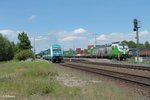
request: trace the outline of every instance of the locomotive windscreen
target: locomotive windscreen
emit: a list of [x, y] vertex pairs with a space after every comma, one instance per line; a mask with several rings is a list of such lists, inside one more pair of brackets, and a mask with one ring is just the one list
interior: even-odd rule
[[119, 48], [122, 49], [128, 49], [128, 48], [127, 44], [121, 43], [123, 44], [119, 44]]
[[61, 49], [59, 48], [53, 48], [53, 51], [61, 51]]

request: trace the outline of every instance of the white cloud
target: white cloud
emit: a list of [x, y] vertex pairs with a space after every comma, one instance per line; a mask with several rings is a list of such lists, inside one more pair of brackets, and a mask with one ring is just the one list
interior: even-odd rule
[[44, 41], [48, 39], [45, 37], [40, 36], [40, 37], [35, 38], [35, 41]]
[[67, 37], [62, 38], [64, 39], [59, 39], [59, 41], [64, 42], [68, 41], [81, 40], [86, 39], [84, 37], [74, 36], [69, 36]]
[[106, 35], [103, 34], [99, 36], [98, 35], [97, 40], [103, 41], [107, 40], [107, 39]]
[[58, 41], [61, 42], [65, 42], [78, 40], [82, 40], [86, 39], [86, 36], [85, 35], [89, 33], [84, 29], [82, 28], [77, 28], [79, 29], [76, 29], [70, 32], [65, 31], [59, 32], [58, 31], [59, 37]]
[[19, 34], [20, 32], [21, 31], [16, 31], [9, 29], [2, 29], [1, 31], [0, 29], [0, 33], [11, 41], [17, 41], [18, 32]]
[[48, 38], [41, 36], [36, 37], [35, 38], [33, 37], [29, 39], [32, 41], [36, 40], [34, 41], [36, 42], [40, 42], [48, 40], [46, 39]]
[[0, 30], [0, 33], [5, 36], [14, 35], [16, 34], [16, 32], [12, 30], [8, 29], [2, 29], [4, 30]]
[[78, 34], [82, 34], [88, 32], [86, 30], [82, 28], [77, 28], [79, 29], [75, 29], [73, 32], [73, 33]]
[[78, 38], [76, 37], [78, 36], [67, 36], [61, 39], [58, 40], [62, 42], [67, 41], [72, 41]]
[[0, 33], [5, 37], [11, 41], [16, 42], [14, 43], [18, 42], [18, 34], [22, 32], [23, 31], [17, 31], [9, 29], [2, 29], [1, 31], [0, 29]]
[[31, 15], [28, 19], [31, 21], [35, 19], [37, 16], [35, 15]]
[[149, 32], [146, 30], [141, 32], [140, 31], [139, 36], [145, 36], [150, 35], [150, 32]]
[[[116, 33], [103, 34], [97, 35], [96, 40], [97, 44], [105, 44], [113, 42], [121, 41], [125, 40], [130, 41], [131, 40], [136, 42], [135, 36], [136, 38], [136, 33], [135, 32], [131, 33], [120, 33], [114, 32]], [[149, 41], [150, 43], [150, 37], [149, 39], [150, 35], [150, 32], [148, 31], [142, 31], [140, 32], [139, 33], [139, 37], [140, 43], [144, 43], [145, 41]], [[94, 44], [95, 40], [95, 38], [93, 38], [90, 40], [90, 44]]]

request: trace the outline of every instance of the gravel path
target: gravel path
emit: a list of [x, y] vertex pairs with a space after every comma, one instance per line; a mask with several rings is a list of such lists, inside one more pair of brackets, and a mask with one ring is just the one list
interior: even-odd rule
[[[96, 83], [100, 84], [104, 84], [105, 82], [111, 85], [113, 85], [114, 84], [123, 89], [132, 92], [130, 93], [135, 93], [135, 96], [136, 94], [138, 99], [136, 100], [149, 100], [150, 96], [149, 89], [148, 90], [141, 86], [133, 84], [129, 82], [125, 82], [121, 80], [112, 78], [107, 76], [99, 75], [92, 73], [83, 71], [70, 68], [67, 67], [66, 69], [70, 69], [70, 71], [71, 73], [76, 71], [80, 73], [81, 73], [82, 77], [84, 76], [89, 77], [90, 75], [91, 79], [91, 80], [88, 81], [82, 80], [78, 77], [79, 78], [75, 78], [73, 74], [73, 76], [71, 75], [67, 75], [66, 73], [64, 74], [59, 75], [57, 79], [59, 81], [67, 86], [72, 86], [70, 87], [75, 86], [80, 87], [84, 86], [88, 86], [88, 84], [92, 83], [92, 84]], [[63, 68], [61, 69], [65, 69], [64, 67], [60, 66], [61, 67]], [[77, 83], [78, 82], [80, 83]]]
[[56, 79], [57, 80], [65, 85], [71, 87], [75, 87], [73, 86], [78, 87], [80, 87], [91, 84], [96, 83], [101, 83], [101, 81], [94, 80], [90, 80], [86, 81], [88, 80], [83, 80], [74, 76], [72, 76], [68, 74], [60, 74], [59, 76], [55, 77]]

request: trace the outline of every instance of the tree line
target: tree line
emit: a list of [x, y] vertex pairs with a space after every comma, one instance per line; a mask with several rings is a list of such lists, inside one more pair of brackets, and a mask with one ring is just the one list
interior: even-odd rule
[[[127, 41], [126, 40], [122, 41], [122, 42], [127, 44], [129, 48], [137, 48], [137, 44], [133, 41]], [[140, 48], [145, 48], [150, 49], [150, 45], [148, 41], [147, 41], [143, 44], [144, 43], [139, 43], [139, 48], [142, 49]]]
[[21, 60], [25, 60], [29, 58], [35, 59], [34, 58], [34, 54], [32, 50], [31, 50], [32, 48], [31, 43], [26, 33], [24, 32], [22, 32], [18, 34], [18, 38], [19, 42], [15, 44], [14, 42], [11, 42], [5, 37], [1, 34], [0, 35], [0, 61], [6, 61], [14, 59]]

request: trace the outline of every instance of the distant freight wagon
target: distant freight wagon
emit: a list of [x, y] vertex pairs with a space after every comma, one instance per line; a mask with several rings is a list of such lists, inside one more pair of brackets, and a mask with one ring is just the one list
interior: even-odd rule
[[[142, 57], [150, 57], [150, 49], [145, 48], [141, 48], [140, 50], [139, 48], [139, 56]], [[138, 54], [137, 48], [130, 48], [129, 52], [129, 56], [132, 57], [136, 57]]]
[[139, 55], [142, 57], [150, 57], [150, 49], [142, 49], [141, 51], [140, 49]]

